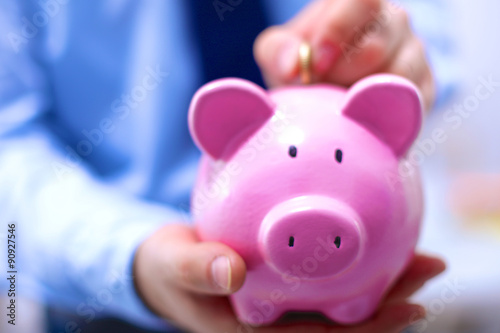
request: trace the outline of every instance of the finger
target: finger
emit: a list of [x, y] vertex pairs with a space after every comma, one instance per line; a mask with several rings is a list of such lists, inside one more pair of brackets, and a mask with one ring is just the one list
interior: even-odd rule
[[313, 60], [315, 73], [321, 74], [326, 72], [340, 56], [340, 48], [343, 43], [350, 43], [356, 33], [366, 25], [371, 20], [375, 20], [374, 15], [380, 11], [382, 4], [382, 0], [338, 0], [334, 1], [330, 0], [328, 5], [320, 17], [311, 28], [310, 39], [314, 49], [314, 56]]
[[309, 37], [308, 35], [310, 32], [312, 27], [317, 24], [318, 20], [323, 14], [326, 8], [330, 6], [332, 1], [338, 1], [336, 0], [317, 0], [313, 1], [303, 9], [296, 15], [285, 24], [288, 26], [299, 34], [305, 37]]
[[331, 333], [356, 333], [375, 332], [394, 333], [398, 333], [410, 325], [425, 317], [425, 310], [422, 306], [408, 303], [403, 303], [393, 304], [395, 303], [382, 306], [374, 317], [364, 324], [356, 327], [348, 327], [334, 331], [333, 329]]
[[424, 104], [424, 109], [427, 114], [433, 107], [435, 103], [437, 93], [435, 83], [434, 77], [430, 69], [431, 68], [427, 68], [425, 72], [424, 77], [417, 84], [421, 91]]
[[424, 105], [424, 109], [426, 112], [430, 110], [434, 102], [436, 94], [433, 76], [428, 63], [424, 45], [417, 37], [414, 36], [405, 42], [398, 51], [396, 55], [391, 57], [392, 58], [387, 67], [379, 71], [399, 75], [408, 79], [413, 82], [419, 87], [422, 94]]
[[234, 292], [240, 288], [244, 282], [246, 270], [244, 261], [236, 252], [224, 244], [213, 242], [206, 242], [198, 243], [195, 242], [191, 243], [185, 243], [171, 250], [171, 254], [167, 255], [166, 268], [168, 271], [165, 275], [170, 282], [186, 290], [200, 293], [204, 293], [216, 295], [225, 295]]
[[293, 79], [298, 74], [299, 50], [302, 39], [296, 32], [283, 26], [276, 26], [267, 29], [259, 35], [254, 44], [254, 56], [269, 86], [278, 86], [287, 83]]
[[385, 72], [402, 76], [415, 83], [420, 90], [422, 94], [424, 105], [424, 109], [427, 113], [433, 106], [436, 94], [433, 76], [428, 63], [424, 45], [417, 37], [413, 37], [403, 45], [386, 68], [382, 69], [381, 72]]
[[444, 271], [446, 267], [444, 262], [438, 258], [421, 255], [416, 255], [410, 266], [404, 274], [400, 278], [396, 284], [391, 290], [386, 299], [387, 302], [399, 301], [407, 298], [420, 288], [430, 279], [436, 276]]
[[421, 81], [427, 70], [428, 66], [425, 53], [425, 49], [422, 42], [417, 37], [413, 37], [404, 44], [386, 69], [382, 71], [402, 76], [417, 84]]
[[[413, 39], [406, 12], [402, 10], [398, 10], [387, 19], [389, 23], [385, 26], [378, 24], [370, 25], [374, 28], [366, 28], [349, 43], [342, 44], [342, 55], [328, 73], [327, 80], [344, 85], [350, 85], [362, 78], [368, 75], [378, 72], [388, 72], [388, 67], [392, 67], [393, 63], [397, 57], [406, 46]], [[411, 58], [406, 57], [406, 62]]]
[[254, 44], [254, 56], [262, 72], [264, 78], [269, 87], [274, 87], [292, 83], [296, 78], [299, 68], [299, 48], [302, 41], [305, 40], [310, 29], [321, 15], [325, 7], [332, 0], [318, 0], [313, 2], [300, 11], [297, 15], [284, 25], [271, 27], [263, 31], [257, 38]]
[[193, 228], [185, 225], [175, 224], [166, 226], [153, 235], [154, 239], [153, 244], [142, 249], [142, 256], [161, 256], [162, 260], [160, 266], [152, 268], [169, 284], [177, 286], [185, 290], [211, 294], [229, 294], [239, 289], [243, 284], [246, 272], [245, 262], [236, 252], [226, 245], [215, 242], [200, 242]]

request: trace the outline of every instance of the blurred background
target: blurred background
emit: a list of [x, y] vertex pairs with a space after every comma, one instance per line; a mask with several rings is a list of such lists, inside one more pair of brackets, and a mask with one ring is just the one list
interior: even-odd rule
[[[497, 17], [500, 10], [500, 2], [486, 1], [447, 0], [451, 20], [448, 25], [456, 46], [456, 61], [457, 89], [451, 99], [432, 114], [421, 138], [430, 138], [435, 129], [443, 129], [448, 137], [445, 142], [436, 146], [436, 151], [427, 157], [422, 166], [427, 208], [420, 248], [444, 257], [448, 265], [448, 270], [418, 293], [415, 299], [425, 305], [429, 313], [427, 321], [417, 324], [411, 332], [475, 332], [500, 333], [500, 86], [489, 97], [474, 106], [474, 96], [482, 78], [493, 77], [494, 81], [500, 82], [500, 44], [496, 33], [500, 30], [500, 22]], [[463, 121], [447, 121], [446, 114], [452, 115], [456, 105], [467, 105], [472, 111], [465, 110]]]
[[[490, 80], [500, 83], [500, 42], [498, 35], [500, 28], [500, 2], [485, 0], [472, 1], [464, 0], [446, 0], [442, 2], [446, 9], [446, 27], [452, 36], [453, 44], [450, 48], [455, 60], [449, 64], [449, 77], [455, 81], [450, 97], [432, 113], [422, 134], [421, 143], [432, 137], [434, 130], [444, 130], [446, 141], [421, 148], [424, 157], [421, 164], [426, 198], [426, 214], [419, 249], [442, 256], [448, 264], [447, 272], [426, 285], [414, 298], [428, 309], [428, 318], [417, 324], [407, 332], [458, 333], [500, 333], [500, 86], [491, 85], [490, 97], [481, 100], [475, 97], [478, 87]], [[45, 332], [45, 312], [38, 305], [21, 299], [20, 319], [16, 332]], [[6, 321], [0, 320], [0, 332], [8, 332]], [[462, 114], [456, 113], [457, 107], [465, 110]], [[283, 13], [283, 17], [289, 17], [292, 13]], [[418, 8], [418, 0], [411, 3]], [[426, 14], [425, 7], [418, 12]], [[7, 304], [0, 304], [2, 309]]]

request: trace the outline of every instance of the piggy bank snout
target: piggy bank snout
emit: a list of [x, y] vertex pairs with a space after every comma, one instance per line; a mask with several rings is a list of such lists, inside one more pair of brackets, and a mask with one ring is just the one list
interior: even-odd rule
[[259, 243], [260, 249], [267, 263], [285, 275], [294, 276], [303, 279], [315, 279], [331, 277], [344, 271], [354, 263], [360, 254], [362, 234], [360, 227], [359, 218], [356, 213], [343, 203], [331, 198], [319, 196], [303, 196], [283, 202], [274, 207], [264, 218], [259, 235]]

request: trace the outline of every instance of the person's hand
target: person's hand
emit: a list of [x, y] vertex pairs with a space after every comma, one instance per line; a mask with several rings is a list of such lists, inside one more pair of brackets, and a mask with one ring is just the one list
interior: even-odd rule
[[313, 82], [325, 82], [347, 86], [366, 76], [376, 73], [390, 73], [400, 75], [414, 82], [422, 92], [425, 108], [429, 109], [433, 104], [435, 97], [434, 79], [427, 61], [423, 44], [412, 31], [406, 11], [386, 0], [316, 0], [286, 24], [269, 28], [260, 34], [254, 45], [254, 54], [266, 81], [272, 87], [297, 82], [299, 69], [299, 47], [302, 41], [307, 41], [312, 45], [313, 55]]
[[333, 333], [398, 332], [414, 321], [423, 318], [425, 312], [422, 307], [408, 303], [406, 299], [428, 280], [444, 270], [444, 262], [435, 258], [417, 255], [406, 272], [391, 290], [375, 316], [366, 322], [356, 326], [345, 327], [324, 323], [282, 323], [264, 327], [247, 327], [238, 321], [226, 296], [238, 290], [243, 284], [246, 272], [245, 263], [237, 253], [225, 245], [213, 242], [200, 242], [192, 228], [182, 225], [167, 225], [148, 238], [137, 250], [134, 265], [134, 272], [137, 291], [151, 310], [172, 323], [190, 332], [209, 333], [225, 332], [230, 333], [244, 332], [265, 333], [319, 332], [324, 333], [329, 332]]

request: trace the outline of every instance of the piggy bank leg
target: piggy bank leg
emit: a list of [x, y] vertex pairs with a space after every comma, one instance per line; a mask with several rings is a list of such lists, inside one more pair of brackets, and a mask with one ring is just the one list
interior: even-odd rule
[[267, 325], [274, 322], [283, 314], [284, 310], [269, 299], [262, 299], [264, 300], [249, 297], [247, 298], [241, 297], [231, 296], [231, 301], [234, 310], [239, 320], [243, 323], [254, 326]]
[[358, 296], [339, 302], [334, 305], [329, 307], [325, 307], [324, 314], [331, 319], [339, 323], [347, 325], [359, 323], [368, 319], [375, 313], [381, 301], [385, 294], [387, 287], [390, 283], [390, 277], [386, 276], [381, 278], [367, 290], [359, 291]]
[[355, 324], [361, 322], [369, 318], [375, 312], [377, 304], [373, 302], [370, 298], [366, 297], [361, 297], [344, 302], [340, 303], [334, 307], [328, 310], [323, 311], [325, 315], [334, 321], [344, 325]]

